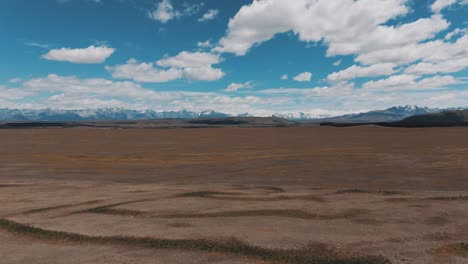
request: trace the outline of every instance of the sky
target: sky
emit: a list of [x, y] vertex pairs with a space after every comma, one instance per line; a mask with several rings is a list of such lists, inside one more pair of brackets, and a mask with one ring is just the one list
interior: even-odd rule
[[1, 0], [0, 5], [0, 108], [37, 109], [87, 109], [120, 107], [139, 110], [151, 109], [158, 111], [184, 110], [195, 111], [213, 110], [230, 114], [270, 115], [276, 113], [307, 113], [313, 115], [331, 115], [385, 108], [401, 105], [414, 105], [443, 108], [468, 106], [468, 0], [197, 0]]

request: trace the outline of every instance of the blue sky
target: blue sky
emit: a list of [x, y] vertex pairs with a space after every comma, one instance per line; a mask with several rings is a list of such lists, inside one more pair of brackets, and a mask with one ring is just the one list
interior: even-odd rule
[[64, 109], [122, 107], [133, 109], [176, 110], [186, 109], [191, 111], [214, 110], [235, 114], [247, 112], [260, 115], [303, 112], [315, 115], [330, 115], [410, 104], [434, 107], [449, 107], [468, 106], [468, 0], [294, 0], [245, 0], [239, 1], [217, 0], [190, 1], [186, 0], [5, 0], [0, 2], [0, 55], [2, 59], [0, 75], [0, 108], [57, 108]]

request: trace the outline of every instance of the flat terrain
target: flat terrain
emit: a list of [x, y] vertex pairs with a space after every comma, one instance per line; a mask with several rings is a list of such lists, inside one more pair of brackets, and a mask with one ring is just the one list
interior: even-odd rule
[[371, 126], [341, 128], [304, 126], [277, 128], [117, 129], [105, 128], [75, 128], [17, 129], [0, 130], [0, 263], [307, 263], [468, 263], [468, 216], [468, 127], [438, 128], [390, 128]]

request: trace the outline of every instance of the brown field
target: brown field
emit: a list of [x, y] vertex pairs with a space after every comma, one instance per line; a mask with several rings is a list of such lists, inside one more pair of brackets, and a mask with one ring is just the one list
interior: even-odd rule
[[390, 128], [367, 126], [343, 128], [305, 126], [278, 128], [117, 129], [102, 128], [34, 129], [0, 130], [0, 263], [39, 263], [48, 264], [71, 263], [159, 263], [163, 264], [180, 263], [286, 263], [331, 264], [434, 263], [468, 263], [468, 161], [468, 128]]

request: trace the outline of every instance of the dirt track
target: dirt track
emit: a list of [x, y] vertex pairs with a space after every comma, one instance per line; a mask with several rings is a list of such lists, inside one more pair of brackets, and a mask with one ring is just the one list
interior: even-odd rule
[[[323, 258], [340, 259], [349, 263], [377, 263], [374, 257], [379, 256], [394, 263], [468, 263], [468, 250], [460, 243], [468, 241], [468, 128], [443, 128], [409, 129], [374, 127], [333, 128], [328, 127], [295, 127], [287, 128], [153, 129], [54, 129], [0, 130], [0, 219], [41, 228], [35, 231], [22, 226], [11, 229], [6, 222], [0, 222], [0, 263], [271, 263], [287, 255], [290, 264], [292, 251], [277, 251], [277, 249], [296, 250], [296, 260], [303, 258], [317, 261]], [[210, 246], [191, 250], [178, 244], [180, 239], [192, 240], [203, 239]], [[150, 247], [131, 238], [164, 239], [165, 247]], [[101, 243], [97, 236], [111, 237], [120, 236], [126, 239], [125, 243], [111, 240]], [[235, 237], [241, 244], [225, 246], [223, 240]], [[57, 235], [54, 231], [65, 231], [68, 238]], [[72, 239], [76, 234], [87, 235], [77, 241]], [[375, 262], [349, 262], [359, 258]], [[245, 248], [239, 254], [237, 247]]]

